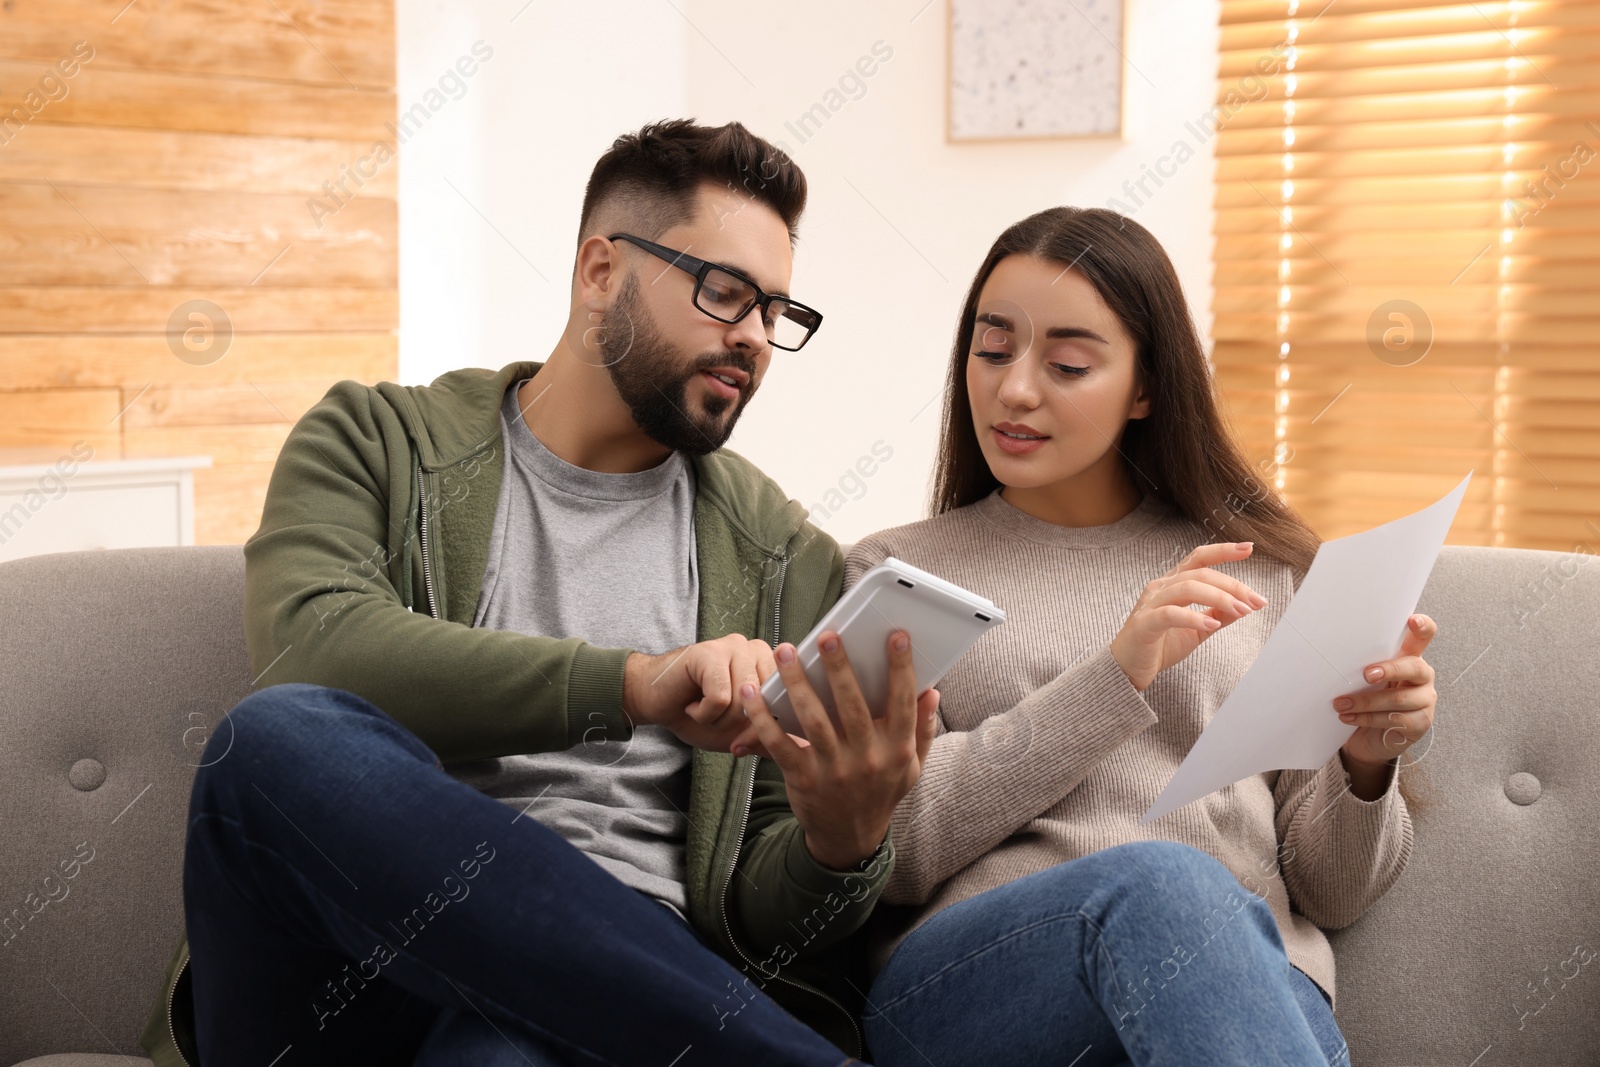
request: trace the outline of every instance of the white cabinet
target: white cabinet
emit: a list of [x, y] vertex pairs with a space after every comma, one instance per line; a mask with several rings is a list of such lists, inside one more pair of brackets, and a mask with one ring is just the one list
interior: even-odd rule
[[53, 463], [0, 466], [0, 561], [47, 553], [109, 548], [192, 545], [194, 541], [193, 469], [211, 467], [210, 456], [189, 456], [148, 459], [79, 462], [70, 452]]

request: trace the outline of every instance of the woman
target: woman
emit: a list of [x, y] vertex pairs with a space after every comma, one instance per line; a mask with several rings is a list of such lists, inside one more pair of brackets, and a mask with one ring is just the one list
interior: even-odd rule
[[883, 900], [901, 907], [878, 955], [865, 1023], [874, 1064], [1307, 1064], [1349, 1061], [1332, 1013], [1335, 959], [1321, 929], [1349, 925], [1394, 883], [1409, 858], [1412, 828], [1395, 761], [1430, 728], [1434, 712], [1433, 672], [1421, 656], [1437, 629], [1427, 616], [1412, 615], [1398, 656], [1365, 672], [1388, 686], [1339, 698], [1328, 710], [1355, 730], [1322, 769], [1259, 773], [1141, 827], [1137, 823], [1260, 649], [1316, 553], [1317, 537], [1258, 477], [1225, 430], [1213, 399], [1206, 360], [1170, 261], [1146, 229], [1108, 210], [1051, 209], [1018, 222], [997, 239], [969, 288], [951, 361], [932, 518], [865, 537], [846, 559], [847, 586], [890, 554], [981, 593], [1007, 609], [1008, 622], [985, 636], [940, 683], [940, 727], [919, 782], [893, 817], [896, 868]]

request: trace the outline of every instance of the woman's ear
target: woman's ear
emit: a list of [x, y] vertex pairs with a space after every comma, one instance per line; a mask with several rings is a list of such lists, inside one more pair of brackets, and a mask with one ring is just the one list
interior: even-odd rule
[[1149, 414], [1151, 409], [1151, 399], [1140, 377], [1136, 376], [1135, 393], [1128, 416], [1129, 420], [1146, 418]]

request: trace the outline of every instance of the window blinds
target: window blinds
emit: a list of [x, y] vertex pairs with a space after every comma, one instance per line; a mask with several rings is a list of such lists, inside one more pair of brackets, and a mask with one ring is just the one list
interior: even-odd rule
[[1275, 485], [1324, 538], [1341, 536], [1408, 513], [1445, 494], [1470, 469], [1477, 471], [1450, 538], [1455, 543], [1594, 550], [1600, 543], [1600, 37], [1600, 3], [1223, 0], [1218, 104], [1207, 121], [1217, 127], [1214, 365], [1219, 394], [1249, 452], [1271, 471]]

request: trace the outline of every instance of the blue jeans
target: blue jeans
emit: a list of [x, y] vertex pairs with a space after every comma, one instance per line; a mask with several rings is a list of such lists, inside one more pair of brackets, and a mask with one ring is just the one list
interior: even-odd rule
[[1211, 1064], [1349, 1065], [1348, 1053], [1326, 998], [1314, 982], [1289, 964], [1271, 910], [1211, 855], [1189, 846], [1153, 840], [1117, 846], [1044, 870], [945, 908], [910, 933], [871, 986], [865, 1024], [870, 1060], [881, 1067], [1056, 1064], [1074, 1067], [1199, 1067]]
[[642, 1064], [786, 1064], [835, 1067], [852, 1060], [764, 995], [754, 994], [737, 1013], [727, 1013], [728, 989], [747, 989], [742, 976], [668, 909], [624, 885], [553, 831], [448, 775], [427, 745], [373, 704], [342, 690], [295, 682], [258, 690], [235, 706], [209, 739], [191, 793], [183, 882], [198, 1050], [205, 1064], [349, 1065]]

